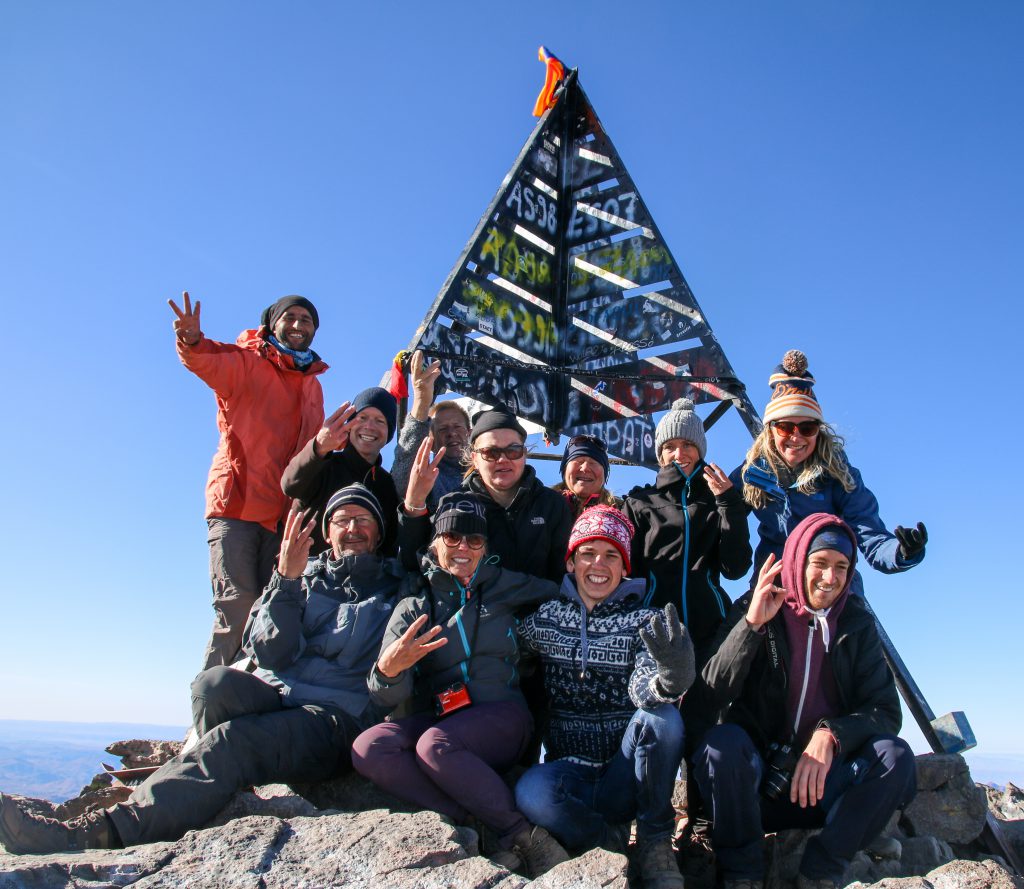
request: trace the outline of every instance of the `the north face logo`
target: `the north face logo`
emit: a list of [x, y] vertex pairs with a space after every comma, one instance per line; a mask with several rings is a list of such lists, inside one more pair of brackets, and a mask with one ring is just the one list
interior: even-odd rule
[[531, 524], [536, 525], [541, 525], [545, 524], [545, 519], [541, 516], [536, 516], [531, 520]]

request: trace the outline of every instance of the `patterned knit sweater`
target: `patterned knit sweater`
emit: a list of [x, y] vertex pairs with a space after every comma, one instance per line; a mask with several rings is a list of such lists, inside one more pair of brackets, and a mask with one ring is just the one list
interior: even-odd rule
[[646, 587], [642, 579], [625, 579], [611, 596], [597, 604], [589, 614], [577, 593], [574, 575], [565, 575], [558, 599], [548, 601], [521, 622], [518, 630], [523, 657], [540, 656], [544, 685], [551, 703], [550, 721], [544, 740], [548, 760], [563, 759], [600, 767], [618, 751], [625, 730], [637, 708], [649, 709], [678, 699], [663, 696], [656, 687], [657, 666], [639, 636], [639, 631], [657, 612], [641, 606]]

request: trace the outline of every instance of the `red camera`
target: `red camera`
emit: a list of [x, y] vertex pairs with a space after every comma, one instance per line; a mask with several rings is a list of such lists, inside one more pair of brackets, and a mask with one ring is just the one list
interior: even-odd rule
[[460, 681], [435, 695], [435, 711], [438, 716], [445, 716], [455, 711], [471, 705], [471, 699], [466, 685]]

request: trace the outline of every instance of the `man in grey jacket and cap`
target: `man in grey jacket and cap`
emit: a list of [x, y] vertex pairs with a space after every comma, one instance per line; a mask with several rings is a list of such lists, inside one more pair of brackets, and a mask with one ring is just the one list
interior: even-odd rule
[[273, 782], [307, 782], [327, 780], [351, 768], [351, 743], [362, 730], [379, 721], [383, 714], [370, 703], [365, 680], [396, 602], [406, 594], [406, 574], [395, 559], [382, 559], [378, 553], [385, 523], [380, 505], [368, 488], [356, 483], [337, 491], [327, 504], [322, 528], [331, 548], [312, 559], [308, 558], [315, 519], [294, 507], [289, 514], [277, 567], [246, 631], [243, 649], [256, 665], [255, 673], [220, 665], [201, 672], [192, 685], [194, 727], [199, 737], [198, 744], [163, 765], [134, 791], [127, 802], [65, 822], [23, 812], [11, 798], [0, 793], [0, 840], [10, 853], [37, 854], [173, 840], [209, 821], [242, 788]]

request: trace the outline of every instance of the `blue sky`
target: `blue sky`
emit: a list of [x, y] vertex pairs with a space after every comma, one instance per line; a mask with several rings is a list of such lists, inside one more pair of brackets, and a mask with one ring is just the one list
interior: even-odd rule
[[[201, 300], [206, 335], [230, 341], [279, 295], [300, 292], [316, 302], [323, 322], [315, 346], [333, 368], [323, 379], [329, 409], [379, 378], [393, 354], [407, 343], [534, 123], [529, 113], [544, 76], [535, 51], [542, 42], [573, 66], [729, 357], [759, 409], [768, 397], [767, 376], [788, 347], [806, 350], [826, 417], [838, 427], [890, 525], [925, 520], [932, 538], [925, 563], [906, 575], [865, 577], [869, 597], [937, 712], [965, 709], [986, 753], [1024, 753], [1022, 711], [1011, 644], [1023, 624], [1012, 475], [1019, 462], [1021, 280], [1024, 269], [1024, 125], [1022, 119], [1024, 8], [1015, 3], [815, 2], [770, 4], [448, 4], [9, 2], [0, 5], [0, 291], [4, 304], [5, 503], [0, 528], [7, 552], [2, 580], [4, 718], [187, 723], [189, 682], [198, 668], [211, 622], [202, 488], [216, 440], [213, 396], [175, 358], [167, 299], [186, 289]], [[749, 442], [737, 417], [728, 414], [710, 435], [710, 457], [732, 469]], [[618, 467], [610, 481], [620, 494], [647, 475]]]

